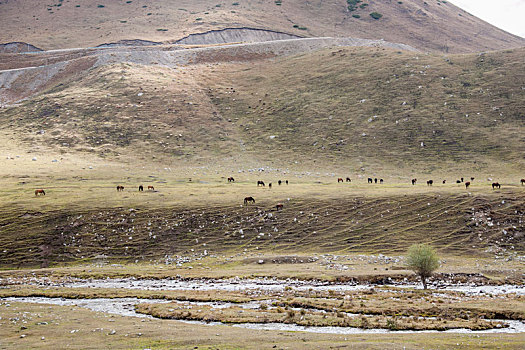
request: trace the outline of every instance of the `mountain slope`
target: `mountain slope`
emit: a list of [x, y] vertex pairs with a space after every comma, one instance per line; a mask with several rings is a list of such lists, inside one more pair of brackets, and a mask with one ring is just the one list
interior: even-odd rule
[[[272, 30], [307, 37], [334, 36], [345, 36], [379, 39], [407, 44], [426, 51], [443, 52], [463, 52], [482, 51], [524, 46], [525, 39], [509, 34], [467, 13], [447, 1], [437, 0], [406, 0], [402, 1], [382, 0], [335, 0], [331, 1], [319, 0], [312, 1], [296, 0], [268, 1], [246, 0], [230, 2], [212, 2], [203, 0], [159, 1], [136, 0], [130, 1], [105, 1], [85, 0], [81, 2], [56, 0], [54, 4], [42, 3], [35, 5], [34, 1], [26, 0], [8, 1], [0, 1], [0, 27], [3, 42], [24, 41], [45, 49], [49, 49], [94, 46], [126, 39], [139, 39], [157, 41], [174, 41], [195, 33], [200, 33], [216, 29], [245, 27]], [[375, 12], [382, 16], [378, 19], [371, 18], [370, 14]]]
[[447, 58], [436, 55], [424, 55], [384, 48], [336, 48], [288, 57], [233, 64], [195, 64], [177, 69], [133, 64], [119, 64], [99, 67], [74, 81], [61, 84], [43, 94], [2, 111], [3, 129], [14, 133], [28, 145], [49, 147], [66, 152], [87, 152], [114, 159], [118, 154], [174, 162], [183, 159], [196, 164], [213, 156], [217, 166], [221, 159], [232, 158], [241, 166], [263, 161], [282, 166], [297, 164], [306, 168], [330, 169], [343, 168], [356, 172], [379, 171], [395, 174], [416, 171], [430, 173], [453, 169], [504, 174], [515, 173], [524, 168], [525, 128], [523, 79], [525, 75], [523, 61], [524, 49], [472, 55], [452, 55]]

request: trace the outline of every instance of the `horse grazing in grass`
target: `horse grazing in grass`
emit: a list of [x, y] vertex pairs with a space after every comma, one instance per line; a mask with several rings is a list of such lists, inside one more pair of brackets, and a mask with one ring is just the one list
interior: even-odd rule
[[139, 185], [138, 190], [140, 192], [142, 192], [144, 190], [143, 185]]
[[264, 188], [265, 184], [263, 181], [257, 181], [257, 186], [260, 187], [258, 186], [263, 186]]
[[415, 178], [411, 180], [412, 185], [415, 185], [417, 181], [417, 179]]
[[470, 181], [468, 181], [466, 182], [465, 183], [466, 188], [467, 190], [470, 185], [472, 183]]
[[272, 183], [269, 183], [268, 187], [269, 187], [270, 190], [272, 186]]
[[149, 185], [147, 188], [149, 190], [154, 191], [154, 186]]
[[522, 187], [525, 183], [525, 179], [522, 179], [520, 180]]
[[282, 182], [281, 180], [278, 180], [278, 184], [279, 186], [283, 183]]
[[373, 179], [372, 178], [368, 178], [368, 183], [373, 183]]
[[35, 192], [35, 196], [44, 195], [45, 197], [45, 191], [42, 189], [36, 189]]
[[338, 178], [337, 181], [338, 183], [343, 182], [344, 182], [343, 178]]
[[124, 190], [124, 186], [119, 185], [118, 184], [116, 188], [118, 192], [119, 192]]
[[228, 177], [227, 181], [228, 179], [228, 182], [235, 182], [235, 179], [232, 177]]
[[433, 184], [433, 180], [428, 180], [427, 182], [427, 186], [432, 186]]
[[492, 189], [499, 188], [497, 189], [501, 189], [501, 185], [497, 182], [493, 182], [495, 183], [492, 183]]
[[289, 183], [288, 180], [285, 180], [286, 185], [290, 184]]
[[476, 178], [472, 177], [470, 179], [471, 181], [475, 181], [473, 180]]
[[446, 180], [442, 180], [444, 181], [441, 183], [446, 184]]
[[252, 203], [255, 204], [255, 199], [252, 197], [245, 197], [244, 200], [244, 204], [247, 205], [248, 203]]
[[461, 183], [461, 180], [457, 180], [456, 183], [459, 184]]
[[277, 210], [282, 210], [283, 208], [283, 204], [282, 203], [278, 203], [276, 206], [276, 210], [279, 211]]
[[346, 177], [346, 182], [351, 182], [351, 179], [348, 177]]
[[384, 180], [382, 179], [380, 179], [380, 184], [383, 184]]

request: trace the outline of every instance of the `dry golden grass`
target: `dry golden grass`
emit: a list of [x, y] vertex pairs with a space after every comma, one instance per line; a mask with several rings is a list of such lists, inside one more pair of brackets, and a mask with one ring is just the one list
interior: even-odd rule
[[210, 322], [237, 323], [273, 323], [296, 324], [300, 326], [337, 327], [345, 327], [402, 330], [444, 330], [456, 328], [465, 328], [475, 330], [484, 330], [496, 327], [500, 322], [493, 323], [479, 319], [465, 320], [454, 318], [448, 319], [403, 318], [383, 316], [360, 317], [347, 315], [343, 312], [331, 310], [326, 312], [304, 309], [300, 311], [279, 308], [271, 309], [246, 309], [234, 306], [223, 308], [215, 308], [205, 305], [188, 306], [175, 303], [155, 304], [141, 303], [136, 306], [137, 312], [147, 314], [159, 318]]

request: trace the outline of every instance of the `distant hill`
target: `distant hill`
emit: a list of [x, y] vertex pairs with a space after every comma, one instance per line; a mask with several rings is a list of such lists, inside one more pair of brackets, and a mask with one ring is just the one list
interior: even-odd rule
[[283, 0], [269, 1], [243, 0], [227, 2], [198, 0], [171, 1], [167, 0], [148, 1], [144, 0], [117, 1], [99, 0], [34, 2], [30, 0], [0, 0], [0, 31], [4, 42], [24, 41], [45, 49], [89, 47], [135, 39], [158, 42], [174, 42], [193, 34], [228, 28], [245, 28], [264, 29], [301, 37], [323, 37], [328, 36], [379, 39], [407, 44], [424, 51], [457, 53], [494, 50], [525, 46], [525, 39], [507, 33], [475, 17], [444, 0], [345, 0], [325, 1]]

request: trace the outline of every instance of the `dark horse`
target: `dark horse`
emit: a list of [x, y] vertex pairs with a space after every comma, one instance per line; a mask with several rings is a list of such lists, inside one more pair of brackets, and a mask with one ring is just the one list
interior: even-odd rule
[[255, 203], [255, 199], [252, 197], [245, 197], [244, 200], [244, 204], [246, 205], [251, 202], [252, 203], [256, 204]]
[[228, 182], [235, 182], [235, 179], [232, 177], [228, 177], [227, 181], [228, 179]]
[[124, 186], [118, 185], [117, 184], [117, 188], [116, 186], [118, 192], [121, 191], [125, 190], [124, 189]]
[[465, 183], [466, 188], [467, 190], [470, 185], [472, 183], [470, 181], [468, 181], [466, 182]]
[[497, 182], [493, 182], [495, 183], [492, 183], [492, 188], [494, 189], [496, 188], [501, 189], [501, 185]]
[[525, 179], [522, 179], [520, 180], [522, 187], [525, 183]]
[[279, 186], [283, 183], [282, 182], [281, 180], [278, 180], [278, 184]]
[[412, 185], [415, 185], [417, 181], [417, 179], [415, 178], [411, 180]]
[[143, 191], [144, 190], [143, 185], [139, 185], [138, 190], [139, 191]]
[[368, 178], [368, 183], [373, 183], [373, 179], [372, 178]]
[[428, 180], [427, 183], [428, 186], [432, 186], [433, 184], [433, 180]]
[[346, 177], [346, 182], [351, 182], [351, 179], [348, 177]]
[[338, 178], [337, 181], [338, 183], [343, 182], [344, 182], [343, 178]]
[[45, 191], [42, 189], [36, 189], [35, 192], [35, 196], [42, 195], [46, 196], [45, 195]]
[[265, 184], [263, 181], [262, 181], [257, 181], [257, 186], [263, 186], [264, 188]]
[[268, 187], [271, 189], [272, 185], [272, 183], [269, 183]]
[[283, 204], [282, 203], [278, 203], [276, 206], [276, 210], [279, 211], [277, 210], [282, 210], [283, 208]]
[[446, 184], [446, 180], [442, 180], [444, 181], [441, 183]]
[[384, 180], [382, 179], [380, 179], [380, 184], [383, 184]]

